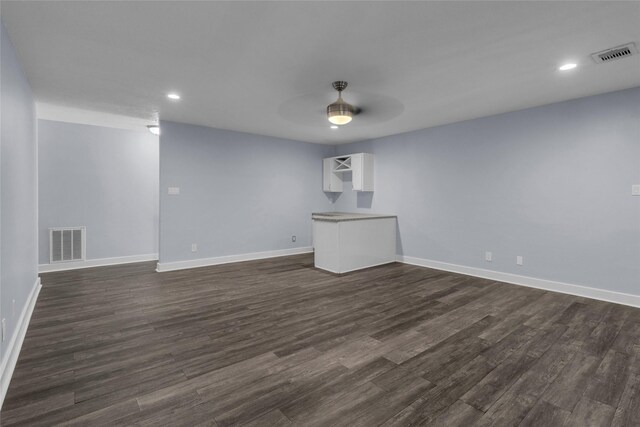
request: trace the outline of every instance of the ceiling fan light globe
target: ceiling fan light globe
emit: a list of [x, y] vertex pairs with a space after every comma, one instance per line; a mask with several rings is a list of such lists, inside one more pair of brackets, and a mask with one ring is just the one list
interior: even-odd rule
[[352, 116], [350, 115], [332, 115], [334, 116], [329, 116], [328, 119], [332, 124], [339, 125], [343, 125], [347, 124], [352, 121]]

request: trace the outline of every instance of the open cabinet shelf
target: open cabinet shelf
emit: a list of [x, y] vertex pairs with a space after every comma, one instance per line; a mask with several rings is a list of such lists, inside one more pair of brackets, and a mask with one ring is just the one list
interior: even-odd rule
[[336, 172], [352, 171], [352, 165], [351, 160], [352, 160], [351, 156], [347, 156], [345, 157], [338, 157], [332, 158], [333, 160], [333, 171]]

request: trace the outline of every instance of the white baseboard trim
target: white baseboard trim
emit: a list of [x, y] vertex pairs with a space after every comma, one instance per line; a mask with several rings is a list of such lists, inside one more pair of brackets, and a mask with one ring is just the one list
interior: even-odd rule
[[398, 255], [398, 262], [452, 272], [523, 286], [567, 294], [593, 299], [636, 307], [640, 307], [640, 295], [635, 295], [571, 284], [495, 271], [453, 264], [437, 261], [406, 256]]
[[23, 308], [17, 323], [17, 327], [13, 335], [7, 345], [4, 357], [0, 366], [0, 408], [2, 407], [18, 358], [30, 321], [41, 287], [40, 278], [38, 277]]
[[114, 265], [158, 260], [158, 253], [148, 254], [128, 256], [108, 258], [104, 258], [79, 261], [75, 261], [51, 264], [39, 264], [38, 269], [39, 273], [80, 269], [93, 267]]
[[163, 272], [209, 266], [246, 261], [285, 256], [307, 253], [313, 252], [313, 247], [302, 247], [297, 248], [260, 252], [234, 255], [200, 259], [181, 261], [158, 263], [156, 272]]

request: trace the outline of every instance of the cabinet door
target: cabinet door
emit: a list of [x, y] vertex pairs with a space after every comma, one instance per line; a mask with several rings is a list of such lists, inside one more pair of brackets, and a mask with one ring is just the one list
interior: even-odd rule
[[353, 190], [358, 191], [373, 191], [373, 155], [368, 153], [359, 153], [351, 156], [352, 158], [352, 176]]
[[328, 192], [332, 191], [331, 190], [331, 183], [330, 178], [331, 180], [332, 166], [332, 159], [328, 158], [324, 158], [326, 159], [323, 159], [323, 191]]
[[362, 183], [362, 187], [360, 191], [374, 191], [374, 155], [369, 153], [362, 153], [362, 172], [361, 177]]
[[352, 174], [352, 180], [353, 190], [358, 191], [363, 191], [363, 154], [354, 154], [351, 156]]
[[342, 192], [343, 188], [342, 181], [338, 175], [333, 171], [333, 158], [327, 158], [323, 160], [323, 191], [328, 192]]

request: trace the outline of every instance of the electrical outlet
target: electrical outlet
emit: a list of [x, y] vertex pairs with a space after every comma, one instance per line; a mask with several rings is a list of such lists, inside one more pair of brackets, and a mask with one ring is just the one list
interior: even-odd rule
[[193, 252], [197, 252], [198, 248], [197, 250], [197, 243], [192, 243], [191, 247], [191, 251]]
[[12, 317], [15, 317], [15, 306], [16, 301], [14, 298], [12, 301]]
[[6, 319], [3, 318], [1, 321], [1, 332], [0, 330], [1, 336], [1, 341], [4, 341], [6, 336]]
[[291, 240], [292, 242], [296, 242], [296, 236], [294, 235], [292, 235]]
[[632, 195], [636, 196], [640, 196], [640, 184], [635, 184], [637, 185], [632, 185]]
[[492, 261], [492, 252], [487, 251], [486, 253], [485, 251], [485, 261], [490, 262]]
[[524, 265], [523, 264], [523, 256], [517, 256], [516, 259], [516, 264], [520, 266]]

